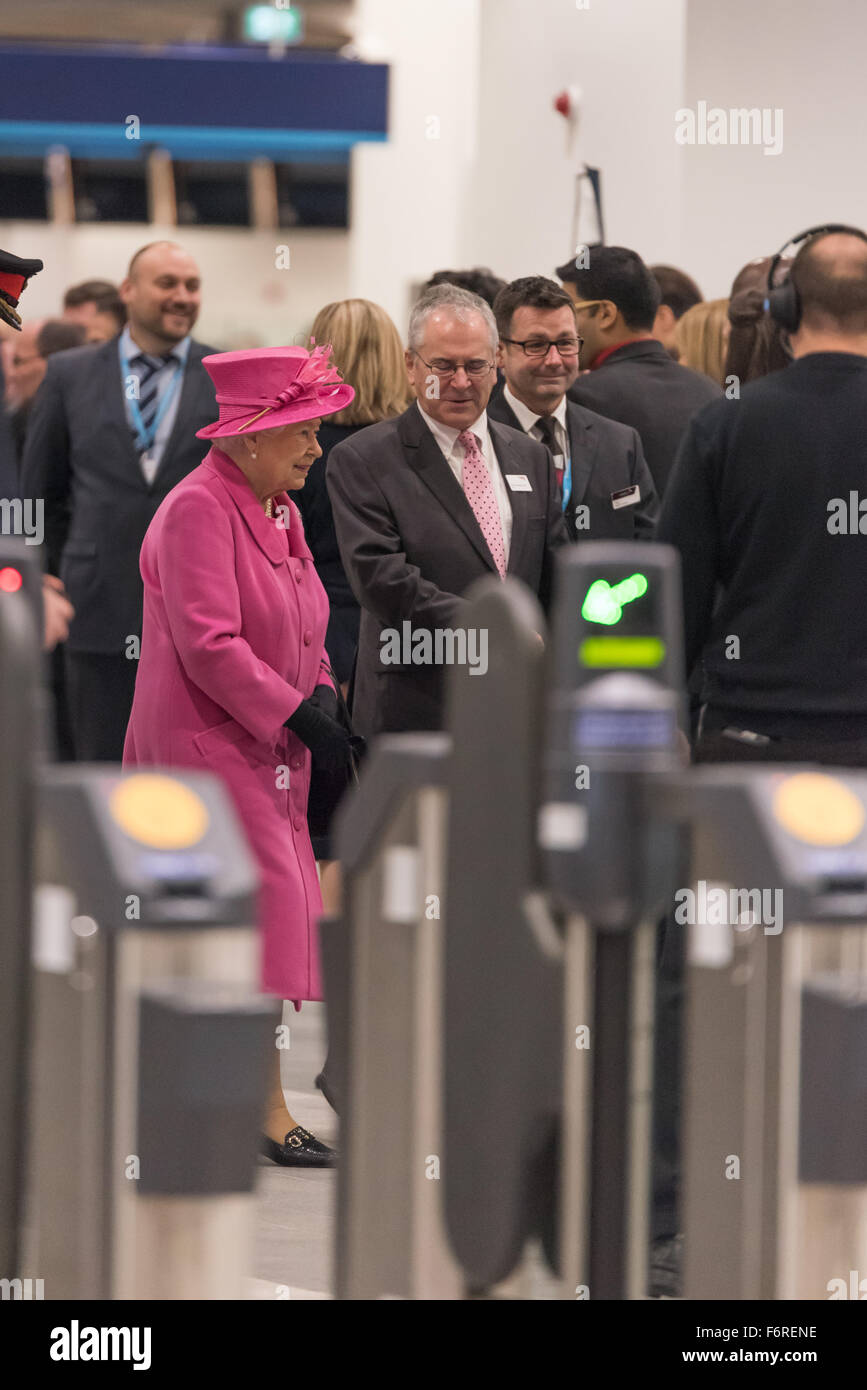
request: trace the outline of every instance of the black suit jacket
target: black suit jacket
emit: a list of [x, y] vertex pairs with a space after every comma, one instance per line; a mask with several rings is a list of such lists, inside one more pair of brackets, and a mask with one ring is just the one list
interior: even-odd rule
[[[659, 509], [659, 501], [637, 432], [568, 400], [567, 418], [572, 470], [572, 492], [564, 515], [570, 540], [652, 540]], [[505, 395], [501, 394], [488, 407], [488, 416], [517, 429], [522, 427]], [[638, 503], [614, 508], [612, 494], [634, 486], [640, 490]], [[576, 510], [579, 505], [587, 508], [586, 525], [576, 530]]]
[[659, 341], [649, 339], [626, 344], [615, 351], [596, 369], [579, 377], [568, 393], [570, 399], [602, 415], [630, 426], [638, 431], [659, 498], [663, 497], [681, 440], [693, 415], [705, 405], [723, 395], [722, 389], [709, 378], [675, 362]]
[[356, 434], [363, 426], [339, 426], [324, 420], [318, 432], [318, 441], [323, 453], [310, 468], [303, 488], [292, 494], [302, 516], [305, 538], [313, 556], [316, 570], [329, 598], [330, 612], [325, 644], [333, 669], [340, 682], [349, 682], [352, 673], [359, 635], [360, 609], [343, 569], [326, 481], [326, 465], [331, 451], [335, 446]]
[[[415, 404], [400, 417], [365, 428], [331, 450], [326, 476], [344, 568], [362, 609], [352, 720], [362, 734], [438, 729], [443, 722], [446, 671], [439, 665], [390, 665], [380, 662], [383, 629], [401, 631], [407, 619], [415, 632], [450, 629], [461, 626], [465, 592], [478, 577], [498, 573], [480, 528], [462, 489]], [[502, 474], [527, 476], [531, 491], [509, 491], [513, 525], [507, 573], [522, 580], [547, 608], [552, 593], [553, 551], [568, 539], [557, 499], [553, 463], [546, 447], [491, 419], [488, 428]]]
[[161, 501], [174, 486], [202, 461], [210, 442], [195, 438], [196, 431], [217, 418], [214, 387], [201, 362], [213, 349], [191, 341], [175, 421], [154, 480], [149, 486], [143, 475], [126, 416], [117, 338], [106, 343], [73, 349], [52, 356], [33, 405], [22, 462], [21, 487], [23, 496], [44, 499], [47, 566], [62, 579], [76, 612], [67, 645], [69, 649], [99, 653], [122, 653], [130, 636], [141, 634], [142, 600], [139, 554], [145, 533]]

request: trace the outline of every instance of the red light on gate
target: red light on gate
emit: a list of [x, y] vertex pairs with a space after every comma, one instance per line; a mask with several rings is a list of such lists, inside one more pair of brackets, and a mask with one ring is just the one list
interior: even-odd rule
[[0, 568], [0, 592], [14, 593], [21, 589], [23, 584], [23, 579], [19, 570], [10, 566]]

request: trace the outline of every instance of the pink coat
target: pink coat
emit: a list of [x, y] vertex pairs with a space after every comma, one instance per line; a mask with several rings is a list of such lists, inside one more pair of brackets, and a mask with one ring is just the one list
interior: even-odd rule
[[316, 934], [321, 898], [306, 818], [310, 771], [310, 751], [282, 724], [319, 683], [329, 682], [322, 669], [329, 606], [304, 538], [300, 512], [284, 493], [275, 498], [275, 515], [285, 518], [282, 526], [268, 519], [239, 467], [214, 446], [202, 463], [164, 498], [146, 534], [139, 561], [144, 584], [144, 626], [134, 699], [124, 752], [124, 766], [161, 765], [212, 771], [221, 777], [232, 796], [261, 870], [260, 915], [263, 946], [263, 990], [296, 1001], [322, 998]]

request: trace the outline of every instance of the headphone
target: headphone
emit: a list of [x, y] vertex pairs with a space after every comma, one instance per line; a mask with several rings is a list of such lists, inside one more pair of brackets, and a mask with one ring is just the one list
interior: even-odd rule
[[772, 259], [767, 278], [767, 293], [764, 303], [765, 310], [779, 327], [789, 333], [796, 332], [800, 325], [802, 314], [802, 307], [799, 293], [790, 272], [778, 287], [773, 284], [775, 272], [788, 250], [808, 240], [829, 234], [840, 232], [850, 233], [867, 241], [867, 235], [859, 229], [843, 224], [824, 224], [810, 228], [787, 241]]

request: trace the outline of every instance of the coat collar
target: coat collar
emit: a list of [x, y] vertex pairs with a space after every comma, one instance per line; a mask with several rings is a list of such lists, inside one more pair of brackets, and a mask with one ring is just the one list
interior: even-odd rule
[[601, 361], [597, 358], [591, 370], [594, 373], [609, 364], [613, 364], [627, 359], [650, 358], [666, 361], [670, 363], [674, 360], [660, 341], [652, 338], [629, 340], [603, 352]]
[[289, 557], [304, 559], [313, 559], [304, 538], [303, 527], [299, 510], [287, 493], [278, 493], [274, 499], [275, 515], [287, 517], [289, 523], [282, 526], [266, 517], [261, 505], [241, 469], [218, 447], [212, 446], [203, 463], [214, 471], [220, 478], [226, 491], [242, 516], [253, 538], [271, 562], [277, 564]]

